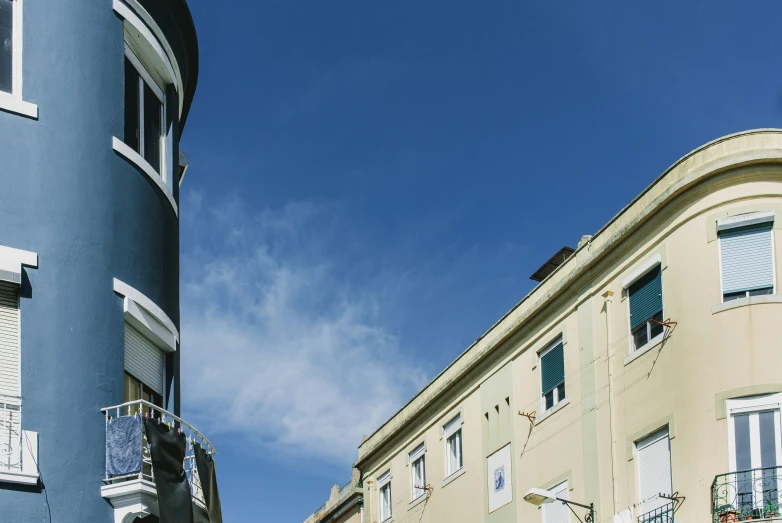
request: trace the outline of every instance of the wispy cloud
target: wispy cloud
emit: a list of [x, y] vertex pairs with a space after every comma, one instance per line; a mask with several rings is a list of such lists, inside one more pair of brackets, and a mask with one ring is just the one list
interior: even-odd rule
[[362, 435], [372, 432], [426, 382], [423, 369], [400, 352], [397, 338], [388, 332], [380, 320], [384, 305], [375, 294], [376, 286], [348, 285], [350, 257], [334, 240], [339, 224], [327, 206], [306, 202], [292, 203], [280, 208], [249, 212], [239, 199], [206, 206], [197, 192], [184, 195], [191, 210], [182, 230], [190, 247], [183, 253], [182, 314], [183, 385], [186, 405], [201, 424], [220, 419], [210, 430], [239, 431], [275, 452], [313, 457], [343, 463], [353, 459]]

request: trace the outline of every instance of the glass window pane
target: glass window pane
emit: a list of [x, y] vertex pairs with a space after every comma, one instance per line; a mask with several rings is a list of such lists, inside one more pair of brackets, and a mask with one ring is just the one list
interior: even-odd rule
[[648, 336], [647, 325], [648, 324], [644, 323], [633, 331], [634, 344], [635, 350], [645, 345], [648, 341]]
[[156, 172], [160, 173], [161, 140], [162, 121], [162, 105], [152, 90], [144, 83], [144, 157]]
[[554, 391], [552, 390], [545, 395], [545, 410], [548, 410], [554, 406]]
[[652, 319], [657, 321], [650, 321], [649, 324], [651, 336], [653, 338], [663, 333], [664, 329], [664, 326], [657, 322], [663, 322], [662, 312], [659, 312], [652, 317]]
[[563, 383], [559, 385], [557, 389], [558, 393], [558, 402], [564, 401], [565, 397], [565, 384], [563, 381]]
[[0, 91], [11, 93], [12, 89], [13, 49], [13, 2], [10, 0], [0, 0]]
[[125, 97], [124, 120], [124, 143], [135, 151], [140, 153], [139, 132], [139, 75], [135, 68], [129, 60], [125, 57]]

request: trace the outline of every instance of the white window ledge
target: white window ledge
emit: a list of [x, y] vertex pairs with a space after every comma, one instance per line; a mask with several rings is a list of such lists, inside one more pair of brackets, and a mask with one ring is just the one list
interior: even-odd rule
[[543, 421], [548, 418], [562, 409], [570, 403], [569, 398], [570, 397], [566, 397], [566, 398], [555, 405], [548, 410], [543, 413], [540, 417], [536, 419], [535, 424], [537, 426]]
[[408, 510], [409, 510], [420, 504], [425, 501], [428, 497], [428, 493], [427, 495], [426, 493], [421, 495], [417, 498], [412, 501], [408, 504]]
[[758, 295], [738, 299], [730, 300], [719, 304], [712, 307], [712, 314], [716, 314], [724, 311], [746, 306], [753, 305], [771, 303], [782, 303], [782, 295]]
[[452, 482], [462, 475], [466, 472], [466, 467], [462, 465], [462, 467], [447, 477], [442, 481], [441, 487], [444, 487]]
[[138, 290], [114, 277], [113, 284], [113, 290], [118, 294], [125, 297], [124, 308], [125, 317], [154, 340], [158, 339], [169, 347], [161, 346], [164, 351], [171, 352], [176, 350], [176, 343], [179, 339], [179, 333], [175, 325], [163, 310]]
[[39, 480], [39, 476], [37, 463], [38, 457], [38, 434], [35, 432], [22, 430], [23, 440], [21, 469], [10, 469], [0, 466], [0, 482], [5, 483], [11, 483], [27, 485], [36, 485]]
[[28, 117], [37, 120], [38, 118], [38, 107], [36, 104], [30, 103], [6, 94], [0, 94], [0, 110]]
[[140, 170], [145, 173], [164, 194], [173, 208], [175, 215], [178, 215], [178, 207], [174, 198], [173, 194], [157, 171], [139, 154], [127, 145], [121, 140], [116, 137], [112, 137], [112, 146], [114, 151], [118, 154], [123, 157]]
[[662, 342], [664, 338], [664, 332], [651, 339], [651, 340], [643, 346], [629, 355], [624, 359], [624, 365], [627, 365], [631, 362], [635, 360], [659, 346]]

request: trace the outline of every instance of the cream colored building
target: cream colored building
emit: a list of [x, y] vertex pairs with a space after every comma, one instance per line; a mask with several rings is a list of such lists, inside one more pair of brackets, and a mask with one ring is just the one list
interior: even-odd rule
[[[755, 130], [716, 139], [679, 160], [592, 237], [584, 237], [573, 254], [558, 266], [533, 290], [388, 421], [360, 444], [355, 468], [359, 470], [364, 522], [460, 523], [503, 522], [576, 523], [588, 511], [574, 506], [575, 513], [557, 501], [539, 507], [523, 500], [531, 488], [545, 489], [553, 496], [595, 506], [595, 522], [691, 522], [756, 520], [781, 513], [782, 431], [779, 424], [782, 399], [782, 297], [778, 280], [782, 267], [782, 130]], [[313, 522], [330, 517], [326, 509]]]

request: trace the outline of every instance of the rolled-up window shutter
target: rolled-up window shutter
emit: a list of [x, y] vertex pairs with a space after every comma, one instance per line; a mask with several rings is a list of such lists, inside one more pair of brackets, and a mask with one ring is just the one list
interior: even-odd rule
[[[569, 519], [570, 511], [566, 505], [560, 502], [556, 501], [555, 502], [549, 503], [543, 505], [543, 523], [568, 523]], [[564, 499], [568, 499], [568, 483], [565, 482], [551, 489], [551, 490], [556, 498]]]
[[157, 393], [163, 396], [164, 368], [164, 352], [130, 324], [125, 323], [125, 370]]
[[754, 290], [773, 286], [772, 233], [772, 223], [765, 223], [757, 225], [723, 231], [719, 233], [721, 257], [723, 293], [728, 293]]
[[541, 361], [542, 392], [544, 395], [564, 381], [564, 362], [563, 345], [560, 341], [560, 343], [542, 356]]
[[[18, 301], [18, 285], [0, 282], [0, 395], [14, 397], [21, 397], [20, 376], [19, 312]], [[0, 403], [5, 403], [9, 398], [0, 397]]]
[[642, 501], [641, 514], [646, 513], [668, 504], [669, 500], [659, 497], [659, 493], [672, 494], [671, 467], [671, 462], [668, 430], [666, 429], [637, 443], [638, 464], [639, 470], [640, 496]]
[[651, 270], [630, 286], [629, 290], [630, 308], [631, 329], [634, 329], [645, 322], [654, 315], [663, 310], [662, 301], [662, 283], [660, 265]]

